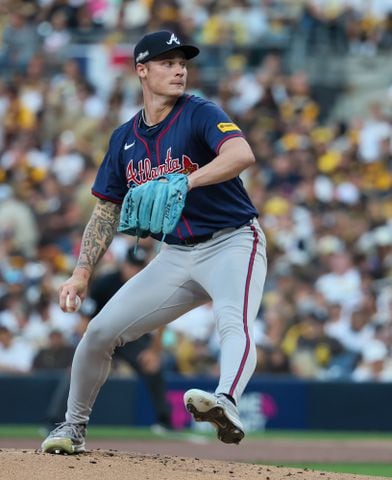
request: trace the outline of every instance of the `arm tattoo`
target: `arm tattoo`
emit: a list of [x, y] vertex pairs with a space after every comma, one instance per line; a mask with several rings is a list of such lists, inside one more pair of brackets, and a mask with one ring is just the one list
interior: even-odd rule
[[79, 258], [77, 264], [78, 267], [92, 271], [95, 266], [105, 253], [113, 239], [116, 232], [120, 214], [121, 206], [108, 201], [98, 200], [90, 219], [84, 231]]

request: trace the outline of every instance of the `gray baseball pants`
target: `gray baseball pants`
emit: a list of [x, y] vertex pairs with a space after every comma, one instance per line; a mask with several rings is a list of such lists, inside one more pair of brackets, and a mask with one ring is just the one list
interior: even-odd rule
[[235, 230], [227, 229], [217, 232], [211, 240], [191, 246], [164, 245], [158, 255], [139, 273], [125, 284], [109, 301], [96, 317], [92, 319], [76, 350], [72, 366], [71, 381], [66, 417], [68, 423], [87, 423], [97, 396], [110, 371], [113, 352], [116, 347], [136, 339], [144, 334], [168, 323], [195, 307], [212, 300], [221, 347], [220, 360], [220, 377], [216, 392], [228, 393], [238, 402], [255, 369], [256, 363], [256, 352], [253, 335], [253, 323], [260, 307], [267, 268], [265, 237], [257, 220], [253, 220], [250, 224]]

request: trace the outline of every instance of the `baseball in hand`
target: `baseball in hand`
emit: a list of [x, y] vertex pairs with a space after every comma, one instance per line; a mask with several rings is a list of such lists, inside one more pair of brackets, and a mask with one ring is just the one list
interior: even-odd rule
[[68, 294], [66, 298], [66, 311], [69, 312], [77, 312], [79, 309], [81, 305], [81, 300], [79, 296], [76, 296], [73, 302], [72, 299], [71, 301], [69, 294]]

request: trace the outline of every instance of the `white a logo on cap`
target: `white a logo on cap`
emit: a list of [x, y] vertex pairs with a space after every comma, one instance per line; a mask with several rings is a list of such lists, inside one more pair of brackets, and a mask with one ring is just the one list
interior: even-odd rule
[[180, 45], [180, 41], [178, 39], [175, 35], [176, 34], [172, 33], [169, 41], [165, 42], [169, 45], [173, 44], [174, 43], [178, 44], [179, 45]]

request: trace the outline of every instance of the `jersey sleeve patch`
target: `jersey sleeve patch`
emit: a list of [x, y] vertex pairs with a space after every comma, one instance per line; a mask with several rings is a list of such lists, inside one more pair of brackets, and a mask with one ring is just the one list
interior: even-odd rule
[[221, 122], [217, 124], [217, 128], [223, 133], [224, 133], [232, 131], [240, 131], [240, 129], [236, 124], [227, 122]]

